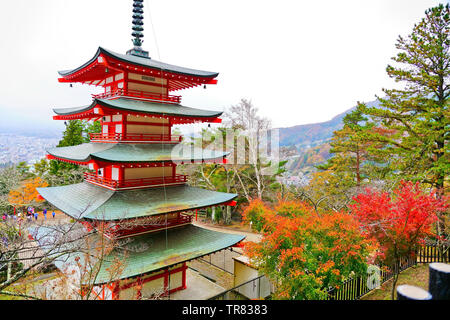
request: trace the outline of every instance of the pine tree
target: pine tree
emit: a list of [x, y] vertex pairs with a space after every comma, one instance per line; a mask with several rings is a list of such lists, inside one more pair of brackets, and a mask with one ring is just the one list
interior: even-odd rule
[[[63, 138], [58, 143], [57, 147], [62, 147], [73, 146], [89, 142], [89, 133], [96, 133], [101, 131], [101, 127], [100, 122], [89, 122], [81, 120], [69, 120], [66, 124], [66, 128], [63, 134]], [[82, 175], [78, 165], [51, 160], [48, 169], [52, 181], [56, 176], [61, 178], [55, 180], [62, 181], [63, 185], [74, 181], [81, 181]]]
[[383, 133], [373, 134], [370, 138], [375, 141], [384, 143], [383, 153], [391, 155], [397, 172], [401, 177], [424, 182], [438, 189], [441, 195], [444, 191], [444, 182], [448, 177], [450, 165], [448, 145], [450, 120], [448, 109], [450, 90], [449, 76], [450, 72], [450, 49], [449, 31], [450, 13], [449, 5], [440, 5], [427, 10], [421, 22], [415, 25], [411, 34], [404, 38], [400, 36], [397, 41], [396, 48], [400, 51], [392, 60], [397, 63], [393, 66], [388, 65], [386, 70], [389, 76], [396, 81], [404, 84], [402, 89], [383, 89], [385, 97], [379, 99], [381, 107], [369, 107], [362, 105], [365, 114], [375, 121], [379, 121], [382, 126], [389, 132], [390, 136]]
[[333, 156], [324, 164], [317, 166], [318, 169], [323, 172], [327, 171], [326, 180], [330, 194], [342, 195], [354, 187], [358, 188], [364, 184], [381, 178], [385, 175], [386, 167], [384, 163], [379, 163], [384, 160], [376, 151], [382, 147], [380, 143], [370, 141], [368, 137], [378, 130], [376, 124], [370, 121], [364, 116], [360, 105], [355, 110], [345, 116], [343, 120], [343, 125], [342, 129], [335, 131], [332, 138], [330, 152]]

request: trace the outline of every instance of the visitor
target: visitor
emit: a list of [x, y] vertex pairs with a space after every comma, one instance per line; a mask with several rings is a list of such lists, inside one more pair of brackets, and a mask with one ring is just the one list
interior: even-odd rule
[[36, 212], [34, 212], [34, 217], [37, 222], [38, 217], [38, 213]]
[[46, 220], [47, 209], [44, 209], [43, 212], [44, 220]]
[[3, 213], [3, 217], [2, 215], [3, 222], [6, 222], [6, 217], [7, 219], [6, 213]]
[[55, 212], [53, 210], [52, 213], [53, 218], [55, 218]]

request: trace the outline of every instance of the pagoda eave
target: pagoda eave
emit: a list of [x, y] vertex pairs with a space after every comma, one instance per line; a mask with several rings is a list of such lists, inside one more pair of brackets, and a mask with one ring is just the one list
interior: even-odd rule
[[[114, 164], [135, 166], [149, 164], [147, 165], [162, 163], [186, 164], [193, 163], [225, 163], [229, 152], [221, 152], [212, 150], [192, 149], [186, 146], [180, 146], [173, 144], [166, 144], [164, 149], [160, 148], [160, 145], [143, 143], [139, 144], [125, 143], [96, 143], [92, 142], [70, 147], [59, 147], [47, 150], [47, 159], [52, 160], [57, 160], [79, 165], [88, 165], [92, 163], [108, 165]], [[185, 152], [185, 155], [177, 155], [177, 152], [181, 153]]]
[[140, 100], [134, 100], [118, 97], [110, 100], [102, 99], [94, 99], [91, 105], [73, 108], [57, 108], [52, 110], [57, 114], [53, 119], [58, 120], [89, 119], [97, 119], [104, 116], [121, 114], [125, 116], [130, 115], [140, 117], [164, 118], [169, 120], [171, 124], [183, 124], [200, 122], [221, 123], [222, 119], [218, 118], [224, 113], [221, 111], [210, 111], [171, 104]]
[[99, 221], [122, 221], [171, 213], [185, 212], [220, 205], [235, 205], [234, 200], [237, 194], [219, 192], [183, 185], [121, 191], [114, 191], [85, 182], [77, 184], [57, 187], [40, 188], [36, 189], [40, 195], [50, 203], [69, 216], [78, 220], [83, 220], [87, 219]]
[[136, 72], [152, 76], [156, 76], [169, 80], [168, 90], [171, 91], [179, 90], [207, 84], [218, 84], [216, 78], [219, 73], [186, 68], [168, 64], [147, 58], [121, 54], [99, 47], [93, 58], [81, 66], [72, 70], [59, 71], [59, 73], [62, 77], [58, 79], [59, 82], [66, 83], [79, 82], [99, 86], [106, 86], [105, 78], [125, 72]]
[[[89, 279], [90, 284], [98, 285], [111, 282], [111, 280], [130, 280], [135, 277], [150, 273], [154, 274], [158, 271], [182, 264], [225, 249], [236, 246], [244, 240], [245, 236], [234, 234], [219, 232], [190, 225], [183, 226], [153, 233], [145, 234], [136, 236], [132, 242], [126, 243], [115, 249], [102, 259], [101, 267], [96, 273], [95, 279]], [[80, 241], [80, 252], [73, 252], [73, 244], [69, 249], [62, 244], [59, 249], [64, 255], [55, 260], [55, 265], [62, 271], [68, 270], [71, 266], [84, 261], [86, 255], [81, 252], [88, 250], [94, 252], [96, 248], [83, 248], [87, 245]], [[43, 250], [48, 247], [47, 242], [66, 236], [62, 232], [52, 228], [41, 227], [36, 229], [29, 229], [35, 241], [42, 245]], [[111, 279], [111, 272], [108, 271], [115, 262], [118, 256], [128, 256], [122, 267], [123, 269], [116, 279]], [[89, 243], [101, 242], [96, 234], [92, 234]], [[138, 246], [143, 249], [137, 252], [133, 249]], [[57, 251], [51, 253], [56, 255], [61, 254]], [[166, 249], [168, 243], [171, 250]], [[91, 256], [95, 259], [95, 253]]]

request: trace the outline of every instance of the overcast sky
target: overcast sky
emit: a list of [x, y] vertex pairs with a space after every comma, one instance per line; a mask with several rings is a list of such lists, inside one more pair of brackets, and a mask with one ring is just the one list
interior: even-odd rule
[[[154, 59], [181, 66], [219, 72], [218, 85], [178, 91], [183, 97], [182, 104], [187, 106], [221, 110], [238, 103], [241, 98], [251, 99], [262, 115], [271, 119], [274, 127], [283, 127], [325, 121], [355, 105], [357, 101], [372, 101], [383, 87], [392, 87], [393, 83], [386, 74], [385, 68], [395, 54], [395, 42], [399, 35], [406, 36], [423, 16], [426, 9], [444, 1], [422, 0], [289, 1], [239, 0], [144, 0], [144, 47]], [[95, 87], [76, 85], [72, 88], [57, 82], [58, 71], [77, 67], [93, 57], [99, 45], [122, 54], [131, 48], [131, 22], [132, 0], [0, 0], [1, 51], [0, 112], [8, 108], [33, 117], [38, 121], [48, 121], [53, 114], [51, 109], [55, 107], [73, 107], [90, 104], [90, 93], [96, 92]]]

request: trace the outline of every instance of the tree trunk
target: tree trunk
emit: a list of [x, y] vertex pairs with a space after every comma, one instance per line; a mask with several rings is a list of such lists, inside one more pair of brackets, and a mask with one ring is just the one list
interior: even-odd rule
[[360, 153], [358, 148], [357, 147], [356, 154], [356, 186], [359, 187], [361, 182], [360, 173]]
[[12, 263], [10, 260], [7, 264], [7, 280], [8, 282], [11, 278], [12, 267]]
[[398, 279], [399, 275], [397, 271], [397, 269], [394, 273], [393, 279], [393, 283], [391, 291], [391, 300], [395, 300], [395, 294], [396, 286]]

